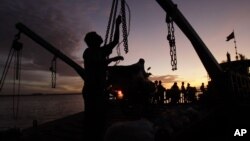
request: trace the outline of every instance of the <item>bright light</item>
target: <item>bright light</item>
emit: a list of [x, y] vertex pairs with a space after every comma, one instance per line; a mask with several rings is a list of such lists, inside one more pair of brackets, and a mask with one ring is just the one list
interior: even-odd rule
[[117, 98], [118, 100], [123, 99], [123, 94], [121, 90], [118, 90], [117, 93]]

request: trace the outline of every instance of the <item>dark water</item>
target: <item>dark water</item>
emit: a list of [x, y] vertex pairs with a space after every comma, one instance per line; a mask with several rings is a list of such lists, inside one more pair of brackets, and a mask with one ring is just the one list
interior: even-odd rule
[[[10, 128], [17, 127], [22, 129], [24, 128], [31, 127], [32, 125], [33, 120], [37, 120], [39, 124], [43, 124], [42, 123], [60, 118], [77, 113], [83, 111], [83, 107], [84, 103], [83, 102], [82, 95], [41, 95], [37, 96], [20, 96], [18, 107], [13, 110], [13, 98], [12, 96], [4, 97], [0, 96], [0, 130], [4, 130]], [[14, 119], [14, 112], [12, 111], [18, 112], [17, 117], [17, 119]], [[17, 105], [17, 101], [15, 101], [15, 105]]]

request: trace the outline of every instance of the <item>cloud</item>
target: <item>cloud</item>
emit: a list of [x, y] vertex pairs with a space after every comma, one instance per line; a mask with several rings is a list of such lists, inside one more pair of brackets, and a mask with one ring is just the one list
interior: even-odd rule
[[179, 82], [178, 77], [178, 75], [162, 75], [160, 76], [151, 76], [150, 79], [152, 81], [157, 81], [155, 80], [159, 81], [162, 81], [162, 83], [170, 83]]
[[151, 76], [149, 79], [152, 81], [157, 81], [155, 80], [160, 81], [162, 81], [163, 86], [166, 88], [171, 88], [174, 83], [177, 82], [177, 83], [180, 87], [181, 83], [181, 82], [185, 82], [186, 81], [181, 79], [183, 78], [181, 78], [177, 75], [160, 75], [158, 76]]
[[[1, 75], [6, 60], [14, 38], [18, 31], [15, 27], [15, 23], [21, 22], [44, 39], [53, 45], [81, 66], [83, 61], [79, 52], [83, 52], [85, 45], [83, 41], [83, 37], [91, 28], [91, 22], [89, 16], [89, 12], [93, 11], [98, 9], [98, 4], [83, 0], [76, 0], [72, 1], [56, 0], [58, 1], [44, 0], [2, 0], [0, 7], [0, 15], [1, 19], [0, 26], [0, 75]], [[62, 91], [62, 92], [79, 90], [82, 85], [76, 78], [78, 78], [77, 73], [69, 66], [59, 59], [57, 59], [57, 72], [61, 83], [64, 82], [55, 90], [49, 89], [50, 85], [50, 74], [49, 69], [53, 55], [39, 45], [23, 34], [22, 33], [20, 41], [23, 43], [22, 60], [22, 81], [23, 85], [22, 90], [23, 92], [44, 91], [48, 91], [53, 92]], [[11, 93], [12, 73], [12, 65], [8, 74], [5, 90]], [[72, 83], [72, 87], [68, 85]], [[73, 78], [66, 78], [71, 77]]]
[[[2, 0], [1, 3], [0, 12], [0, 16], [3, 22], [0, 23], [0, 44], [1, 46], [0, 51], [0, 55], [3, 56], [3, 55], [7, 57], [8, 52], [14, 38], [14, 35], [18, 32], [15, 28], [15, 24], [18, 22], [22, 22], [32, 30], [39, 35], [56, 47], [68, 56], [76, 61], [80, 63], [80, 57], [76, 56], [76, 52], [79, 52], [80, 48], [83, 51], [82, 47], [83, 45], [82, 39], [84, 34], [89, 31], [90, 25], [87, 19], [84, 15], [86, 12], [83, 5], [87, 2], [83, 0], [75, 0], [74, 2], [66, 1], [60, 1], [38, 0], [34, 2], [33, 0]], [[22, 35], [20, 41], [24, 44], [23, 55], [23, 59], [30, 63], [24, 63], [26, 69], [31, 70], [48, 70], [48, 66], [50, 65], [50, 61], [54, 56], [28, 38]], [[77, 74], [69, 69], [64, 69], [67, 71], [61, 71], [59, 75], [75, 75]], [[58, 63], [66, 68], [64, 63]]]

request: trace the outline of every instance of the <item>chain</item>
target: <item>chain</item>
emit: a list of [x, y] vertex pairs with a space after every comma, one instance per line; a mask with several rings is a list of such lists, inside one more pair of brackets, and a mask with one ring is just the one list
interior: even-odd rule
[[172, 18], [171, 17], [167, 15], [166, 17], [166, 21], [168, 30], [167, 40], [169, 41], [170, 48], [170, 52], [171, 62], [173, 72], [175, 70], [177, 70], [177, 61], [176, 52], [175, 37], [174, 33], [175, 31]]
[[125, 53], [128, 53], [128, 37], [127, 39], [128, 35], [127, 31], [126, 18], [125, 4], [125, 0], [121, 0], [121, 10], [122, 22], [123, 36], [123, 41], [124, 49]]
[[57, 64], [56, 60], [56, 56], [55, 55], [51, 62], [51, 67], [50, 68], [51, 74], [52, 84], [52, 88], [56, 88], [56, 64]]

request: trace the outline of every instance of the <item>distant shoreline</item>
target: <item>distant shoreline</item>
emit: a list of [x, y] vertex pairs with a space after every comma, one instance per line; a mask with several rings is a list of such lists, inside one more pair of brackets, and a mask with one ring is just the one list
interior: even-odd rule
[[38, 93], [34, 93], [32, 94], [22, 94], [18, 95], [8, 94], [0, 94], [0, 97], [6, 97], [21, 96], [55, 96], [70, 95], [81, 95], [81, 93], [60, 93], [56, 94], [58, 93], [50, 94]]

